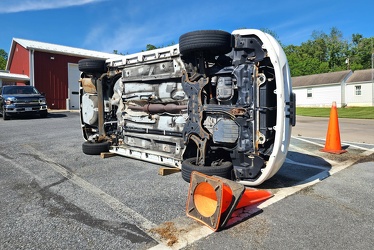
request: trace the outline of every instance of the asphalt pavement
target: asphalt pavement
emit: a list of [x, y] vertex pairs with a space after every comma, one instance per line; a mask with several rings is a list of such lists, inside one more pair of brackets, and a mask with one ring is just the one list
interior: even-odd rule
[[374, 187], [374, 166], [373, 161], [354, 165], [314, 185], [308, 187], [265, 208], [246, 221], [231, 228], [210, 235], [206, 238], [198, 241], [184, 249], [338, 249], [372, 249], [374, 244], [374, 209], [372, 191]]
[[33, 117], [0, 121], [0, 249], [372, 249], [374, 242], [374, 204], [371, 192], [374, 187], [374, 145], [371, 140], [374, 126], [362, 121], [339, 119], [343, 147], [348, 151], [344, 154], [334, 155], [322, 152], [328, 119], [323, 120], [298, 117], [286, 162], [277, 174], [258, 188], [269, 190], [275, 195], [266, 202], [236, 210], [227, 227], [215, 232], [186, 216], [185, 212], [188, 184], [182, 180], [180, 173], [163, 176], [157, 174], [160, 166], [119, 156], [103, 159], [98, 156], [84, 155], [81, 150], [82, 139], [78, 113], [66, 112], [56, 112], [43, 119]]
[[[356, 119], [338, 118], [338, 122], [341, 141], [346, 142], [352, 142], [361, 143], [374, 144], [374, 119]], [[297, 116], [296, 126], [294, 127], [292, 132], [293, 136], [297, 136], [314, 138], [318, 138], [325, 139], [327, 134], [329, 119], [331, 118], [319, 117], [315, 117]]]

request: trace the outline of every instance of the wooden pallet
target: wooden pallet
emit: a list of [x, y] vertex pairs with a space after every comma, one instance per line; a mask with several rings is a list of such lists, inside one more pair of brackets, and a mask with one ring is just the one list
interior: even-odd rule
[[112, 157], [117, 155], [115, 153], [107, 152], [102, 152], [100, 155], [100, 156], [102, 159]]
[[181, 171], [181, 169], [172, 167], [160, 167], [158, 173], [158, 174], [163, 176], [179, 172]]

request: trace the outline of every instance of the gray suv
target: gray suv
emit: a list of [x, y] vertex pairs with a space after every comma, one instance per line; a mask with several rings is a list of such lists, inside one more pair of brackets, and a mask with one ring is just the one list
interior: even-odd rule
[[38, 91], [35, 87], [31, 86], [15, 86], [4, 86], [0, 88], [0, 102], [1, 100], [0, 109], [0, 113], [4, 120], [8, 120], [12, 115], [38, 114], [42, 117], [47, 117], [48, 113], [47, 109], [47, 105], [45, 96]]

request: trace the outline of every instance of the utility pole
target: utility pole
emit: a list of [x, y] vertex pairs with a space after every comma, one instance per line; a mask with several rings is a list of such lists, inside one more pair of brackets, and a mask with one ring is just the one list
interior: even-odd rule
[[371, 78], [372, 84], [372, 106], [374, 106], [374, 57], [373, 40], [374, 40], [372, 37], [371, 42], [372, 51], [371, 58], [371, 77], [372, 79]]
[[373, 40], [374, 40], [372, 37], [371, 39], [371, 53], [372, 51], [371, 58], [371, 76], [372, 80], [371, 78], [372, 84], [372, 106], [374, 106], [374, 55]]
[[374, 79], [374, 53], [371, 53], [371, 80], [373, 83]]
[[[373, 68], [374, 62], [374, 53], [372, 53], [371, 56], [371, 76], [372, 80], [371, 78], [372, 84], [372, 106], [374, 106], [374, 66]], [[372, 48], [373, 46], [373, 38], [372, 40]], [[373, 52], [373, 49], [372, 50]]]

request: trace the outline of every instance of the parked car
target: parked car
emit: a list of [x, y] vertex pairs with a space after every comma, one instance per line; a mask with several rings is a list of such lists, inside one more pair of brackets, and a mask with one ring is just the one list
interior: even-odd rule
[[47, 117], [48, 113], [46, 100], [45, 96], [40, 93], [35, 87], [31, 86], [17, 86], [13, 85], [11, 86], [4, 86], [0, 88], [0, 113], [4, 120], [8, 120], [12, 115], [39, 114], [41, 118], [42, 117]]
[[270, 35], [258, 30], [242, 29], [230, 33], [218, 30], [202, 30], [190, 32], [181, 36], [177, 45], [139, 53], [111, 58], [107, 60], [84, 59], [78, 62], [81, 73], [80, 109], [82, 133], [85, 140], [82, 146], [83, 152], [87, 154], [98, 154], [107, 151], [120, 155], [172, 167], [181, 168], [183, 179], [189, 183], [191, 171], [198, 171], [208, 175], [215, 175], [236, 181], [247, 186], [256, 186], [273, 176], [284, 162], [288, 149], [292, 127], [295, 123], [295, 97], [292, 92], [289, 68], [286, 57], [279, 43]]

